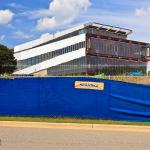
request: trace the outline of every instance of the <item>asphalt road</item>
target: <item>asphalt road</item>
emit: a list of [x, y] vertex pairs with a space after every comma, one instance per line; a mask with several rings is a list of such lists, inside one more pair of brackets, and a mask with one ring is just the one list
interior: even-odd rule
[[79, 130], [57, 129], [41, 129], [27, 128], [5, 127], [0, 127], [0, 150], [150, 150], [150, 133], [122, 132], [99, 131], [85, 130]]

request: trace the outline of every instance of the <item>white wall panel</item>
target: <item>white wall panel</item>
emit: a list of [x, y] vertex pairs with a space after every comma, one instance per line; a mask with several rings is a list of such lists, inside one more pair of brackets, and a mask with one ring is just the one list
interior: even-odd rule
[[81, 42], [85, 41], [86, 36], [84, 35], [86, 34], [82, 34], [71, 38], [66, 39], [56, 42], [52, 43], [42, 46], [28, 50], [16, 53], [14, 55], [17, 60], [22, 60], [37, 56], [39, 55], [53, 51], [64, 48], [65, 47], [67, 47], [75, 44]]
[[17, 46], [14, 48], [14, 52], [18, 52], [23, 50], [31, 48], [46, 42], [57, 38], [73, 32], [84, 28], [84, 24], [80, 25], [79, 25], [70, 29], [68, 29], [64, 31], [58, 32], [54, 34], [48, 34], [50, 35], [46, 37], [48, 38], [42, 38], [42, 37], [36, 40], [31, 41]]
[[32, 74], [32, 73], [40, 71], [51, 67], [56, 66], [63, 63], [69, 62], [69, 61], [83, 57], [86, 55], [85, 48], [84, 48], [68, 53], [64, 54], [59, 56], [43, 62], [39, 64], [37, 64], [33, 66], [23, 69], [14, 73], [14, 74], [19, 75], [24, 75], [22, 74], [27, 75]]
[[50, 37], [44, 38], [40, 38], [36, 40], [31, 41], [23, 44], [15, 47], [14, 50], [15, 53], [20, 51], [34, 47], [43, 43], [47, 42], [52, 39], [53, 39], [52, 35], [48, 36]]

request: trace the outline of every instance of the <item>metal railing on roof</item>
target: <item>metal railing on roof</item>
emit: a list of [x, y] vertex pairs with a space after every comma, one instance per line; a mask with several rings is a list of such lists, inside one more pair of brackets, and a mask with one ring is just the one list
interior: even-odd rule
[[96, 29], [98, 30], [105, 29], [105, 31], [109, 32], [113, 32], [117, 34], [117, 33], [121, 34], [128, 35], [134, 32], [130, 29], [128, 29], [120, 27], [110, 25], [98, 23], [96, 22], [92, 22], [87, 24], [84, 26], [88, 26], [86, 27], [91, 26], [98, 27]]

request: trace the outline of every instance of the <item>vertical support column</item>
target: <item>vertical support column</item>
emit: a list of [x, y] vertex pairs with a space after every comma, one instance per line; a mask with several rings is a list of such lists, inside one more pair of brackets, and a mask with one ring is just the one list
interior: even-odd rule
[[147, 57], [150, 57], [150, 45], [147, 49]]
[[[91, 50], [91, 37], [89, 33], [86, 34], [86, 50], [85, 53], [86, 53], [85, 56], [86, 56], [86, 60], [85, 61], [87, 61], [85, 63], [86, 64], [86, 74], [88, 75], [89, 74], [89, 71], [88, 70], [89, 70], [89, 58], [88, 58], [88, 55], [90, 53], [90, 50]], [[88, 29], [87, 29], [88, 30]], [[87, 32], [88, 32], [88, 31]]]
[[86, 56], [88, 54], [91, 49], [91, 39], [89, 34], [86, 34]]
[[147, 49], [147, 61], [148, 59], [147, 66], [147, 70], [146, 68], [147, 72], [147, 77], [149, 75], [150, 69], [150, 44]]

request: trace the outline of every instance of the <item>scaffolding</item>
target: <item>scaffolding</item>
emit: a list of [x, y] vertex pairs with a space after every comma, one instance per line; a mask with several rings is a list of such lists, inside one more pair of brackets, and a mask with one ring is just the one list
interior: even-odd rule
[[88, 69], [88, 73], [93, 74], [100, 72], [109, 75], [113, 75], [126, 74], [131, 71], [140, 72], [146, 73], [147, 64], [150, 59], [150, 44], [142, 42], [129, 40], [127, 39], [128, 35], [132, 33], [132, 30], [113, 26], [111, 26], [104, 24], [94, 23], [92, 23], [87, 25], [86, 46], [87, 59]]

